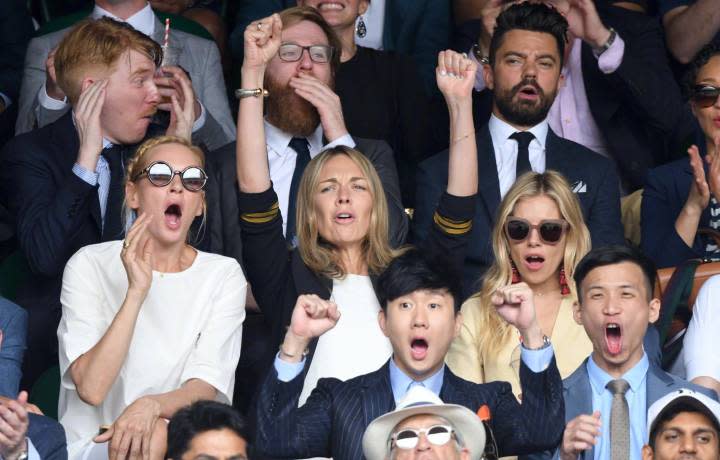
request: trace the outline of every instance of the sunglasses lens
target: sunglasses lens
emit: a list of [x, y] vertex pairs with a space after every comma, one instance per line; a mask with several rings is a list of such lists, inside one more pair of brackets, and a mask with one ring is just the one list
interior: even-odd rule
[[417, 433], [411, 430], [404, 430], [397, 433], [395, 441], [396, 446], [401, 449], [409, 449], [414, 448], [417, 444], [419, 438]]
[[149, 169], [147, 174], [148, 178], [153, 185], [160, 186], [164, 186], [170, 183], [172, 179], [173, 175], [172, 169], [167, 164], [163, 163], [154, 163]]
[[427, 437], [429, 442], [433, 444], [438, 446], [446, 444], [450, 440], [451, 436], [451, 432], [448, 427], [442, 426], [434, 426], [429, 429], [427, 433]]
[[520, 241], [524, 240], [528, 235], [530, 227], [526, 222], [519, 220], [509, 220], [506, 225], [508, 237], [513, 240]]
[[184, 185], [188, 190], [197, 191], [201, 190], [204, 186], [206, 182], [206, 176], [205, 172], [201, 169], [196, 167], [192, 167], [185, 170], [182, 175], [182, 181]]
[[696, 88], [693, 97], [694, 102], [699, 106], [703, 108], [709, 107], [713, 105], [717, 100], [720, 95], [720, 88], [709, 86], [701, 86]]
[[540, 236], [545, 242], [552, 243], [559, 241], [562, 236], [563, 232], [563, 225], [558, 222], [545, 222], [540, 225]]

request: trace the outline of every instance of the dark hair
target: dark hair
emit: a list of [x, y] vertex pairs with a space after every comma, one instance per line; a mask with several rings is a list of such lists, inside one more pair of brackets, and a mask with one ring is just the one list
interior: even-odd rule
[[564, 17], [555, 9], [544, 4], [524, 2], [512, 5], [497, 16], [495, 28], [491, 39], [489, 51], [489, 59], [491, 66], [494, 66], [496, 53], [502, 44], [504, 35], [511, 30], [521, 30], [548, 33], [556, 39], [560, 60], [560, 66], [562, 66], [567, 38], [568, 23]]
[[248, 442], [249, 438], [247, 424], [243, 416], [232, 407], [215, 401], [203, 400], [194, 403], [176, 412], [170, 421], [168, 428], [168, 444], [166, 458], [171, 458], [175, 460], [179, 460], [188, 449], [191, 442], [195, 436], [207, 431], [227, 429], [233, 432]]
[[376, 291], [381, 308], [386, 311], [387, 304], [401, 296], [420, 290], [445, 290], [453, 297], [455, 313], [460, 310], [462, 294], [461, 276], [453, 269], [445, 258], [437, 255], [432, 255], [422, 252], [414, 247], [392, 260], [388, 266], [378, 278], [376, 285]]
[[[651, 429], [649, 436], [649, 445], [654, 451], [657, 436], [664, 426], [666, 424], [682, 413], [697, 413], [706, 417], [710, 422], [717, 435], [720, 434], [720, 427], [716, 418], [708, 408], [701, 404], [690, 403], [685, 401], [680, 401], [673, 403], [661, 412], [653, 423]], [[716, 435], [716, 441], [718, 440]]]
[[634, 247], [621, 245], [614, 245], [597, 248], [592, 250], [582, 258], [575, 269], [574, 276], [578, 292], [578, 300], [582, 301], [582, 282], [589, 272], [596, 268], [627, 262], [633, 263], [641, 268], [645, 279], [648, 299], [651, 299], [654, 291], [656, 276], [656, 268], [654, 263], [638, 249]]
[[694, 88], [698, 74], [703, 66], [705, 66], [711, 58], [720, 55], [720, 44], [710, 43], [706, 45], [698, 52], [690, 63], [683, 80], [683, 93], [686, 99], [690, 99], [694, 91]]

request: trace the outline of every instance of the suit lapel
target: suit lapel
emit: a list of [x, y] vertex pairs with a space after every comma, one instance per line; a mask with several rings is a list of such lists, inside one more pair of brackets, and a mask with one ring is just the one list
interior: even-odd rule
[[[587, 371], [587, 358], [580, 366], [564, 383], [565, 388], [564, 395], [566, 411], [566, 423], [581, 414], [592, 414], [593, 410], [592, 405], [592, 389]], [[590, 460], [594, 458], [594, 448], [584, 452], [582, 458]]]
[[389, 376], [389, 359], [383, 367], [367, 376], [361, 396], [363, 409], [364, 424], [363, 427], [367, 427], [374, 419], [395, 409], [395, 403]]
[[479, 174], [479, 191], [490, 222], [494, 222], [495, 215], [500, 202], [500, 192], [496, 161], [491, 137], [487, 123], [481, 131], [477, 141], [477, 147]]
[[673, 380], [660, 369], [658, 367], [651, 364], [648, 370], [646, 382], [646, 406], [648, 408], [656, 401], [668, 393], [669, 389], [673, 385]]

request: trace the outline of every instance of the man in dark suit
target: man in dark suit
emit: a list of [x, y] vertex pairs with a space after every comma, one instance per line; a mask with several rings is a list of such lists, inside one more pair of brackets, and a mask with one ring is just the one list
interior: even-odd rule
[[[123, 187], [124, 163], [132, 156], [135, 146], [145, 138], [160, 97], [153, 76], [161, 54], [159, 45], [128, 25], [106, 18], [84, 21], [62, 40], [55, 57], [58, 78], [74, 109], [54, 123], [15, 138], [7, 144], [2, 153], [0, 198], [14, 220], [20, 249], [27, 260], [32, 275], [18, 290], [16, 301], [29, 311], [28, 351], [23, 379], [30, 383], [57, 360], [56, 331], [61, 312], [59, 300], [62, 274], [66, 261], [79, 249], [86, 245], [124, 237], [121, 209], [124, 193]], [[175, 81], [182, 91], [177, 94], [182, 110], [175, 112], [168, 134], [189, 137], [194, 117], [192, 87], [184, 75]]]
[[[562, 441], [553, 457], [589, 460], [596, 458], [607, 459], [614, 458], [639, 459], [641, 450], [647, 438], [647, 411], [652, 404], [665, 395], [681, 388], [689, 388], [717, 400], [717, 393], [670, 375], [651, 362], [643, 348], [643, 340], [648, 324], [657, 321], [660, 310], [660, 300], [652, 298], [656, 272], [654, 264], [637, 249], [623, 246], [610, 246], [592, 250], [582, 259], [575, 271], [579, 302], [574, 308], [574, 318], [585, 330], [593, 344], [593, 353], [575, 372], [563, 381], [566, 425]], [[553, 458], [550, 451], [533, 458]], [[611, 426], [625, 426], [620, 430], [614, 430]]]
[[460, 280], [444, 264], [416, 250], [410, 250], [393, 261], [377, 281], [378, 299], [382, 308], [378, 317], [381, 329], [391, 342], [393, 354], [390, 360], [378, 370], [343, 382], [334, 378], [321, 379], [303, 406], [297, 407], [308, 367], [304, 351], [312, 339], [332, 329], [340, 318], [342, 307], [314, 296], [299, 296], [291, 324], [261, 391], [257, 411], [258, 422], [257, 447], [261, 453], [273, 457], [301, 458], [319, 456], [340, 459], [362, 459], [362, 437], [367, 426], [380, 415], [391, 411], [413, 386], [421, 385], [431, 390], [446, 403], [465, 406], [474, 412], [486, 404], [492, 416], [490, 423], [501, 455], [525, 454], [544, 449], [558, 442], [562, 424], [563, 401], [560, 395], [560, 380], [551, 345], [538, 326], [533, 305], [522, 298], [512, 288], [497, 290], [494, 300], [498, 313], [521, 332], [522, 340], [520, 379], [523, 392], [523, 405], [518, 404], [507, 382], [476, 384], [465, 381], [454, 375], [444, 364], [446, 352], [462, 326]]
[[[559, 136], [579, 143], [614, 160], [625, 190], [631, 191], [642, 187], [645, 173], [649, 168], [668, 162], [685, 149], [679, 149], [693, 132], [692, 117], [685, 106], [668, 62], [662, 31], [657, 19], [604, 2], [555, 0], [551, 1], [569, 21], [569, 40], [562, 71], [565, 80], [549, 112], [548, 120], [551, 127]], [[491, 0], [481, 13], [482, 19], [470, 21], [462, 26], [455, 46], [467, 52], [476, 43], [475, 54], [482, 59], [488, 55], [490, 37], [487, 30], [493, 26], [499, 9], [490, 7], [498, 0]], [[482, 80], [477, 79], [474, 101], [475, 121], [482, 125], [490, 117], [493, 97]]]
[[[557, 93], [561, 77], [567, 21], [556, 11], [542, 4], [515, 4], [499, 15], [490, 50], [490, 64], [484, 66], [485, 82], [493, 91], [493, 114], [489, 123], [480, 130], [477, 138], [480, 192], [464, 274], [466, 289], [472, 289], [493, 259], [490, 237], [500, 201], [519, 175], [530, 170], [540, 172], [550, 169], [563, 173], [570, 183], [579, 200], [595, 246], [623, 241], [620, 219], [619, 185], [613, 164], [605, 158], [574, 142], [561, 139], [549, 127], [546, 117]], [[418, 175], [414, 224], [415, 236], [421, 240], [426, 237], [435, 207], [445, 185], [448, 152], [444, 151], [420, 164]]]

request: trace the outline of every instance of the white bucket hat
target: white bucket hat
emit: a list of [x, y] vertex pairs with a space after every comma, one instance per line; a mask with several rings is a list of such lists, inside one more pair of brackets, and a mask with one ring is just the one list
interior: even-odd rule
[[720, 403], [703, 394], [687, 388], [683, 388], [667, 394], [652, 404], [648, 410], [647, 423], [647, 432], [649, 437], [656, 426], [656, 421], [662, 418], [664, 414], [678, 404], [686, 404], [697, 409], [700, 412], [706, 415], [714, 423], [720, 425]]
[[420, 386], [413, 386], [397, 406], [395, 410], [379, 417], [370, 423], [363, 436], [363, 451], [367, 460], [384, 460], [388, 452], [388, 443], [395, 427], [402, 421], [409, 417], [416, 415], [435, 415], [446, 419], [452, 426], [461, 444], [468, 449], [472, 460], [479, 460], [483, 454], [486, 440], [485, 428], [480, 418], [468, 408], [454, 404], [444, 404], [440, 398], [427, 388]]

